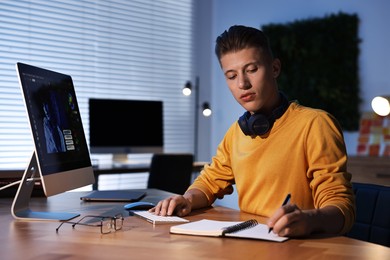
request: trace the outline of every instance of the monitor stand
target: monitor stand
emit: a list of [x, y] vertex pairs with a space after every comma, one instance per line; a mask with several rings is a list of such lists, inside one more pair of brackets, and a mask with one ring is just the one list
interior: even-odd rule
[[115, 168], [124, 168], [129, 167], [133, 165], [134, 167], [135, 163], [135, 162], [130, 160], [128, 157], [128, 154], [124, 153], [126, 154], [113, 154], [112, 161], [112, 166]]
[[118, 164], [122, 163], [125, 164], [129, 162], [128, 155], [126, 153], [122, 154], [115, 154], [117, 153], [113, 154], [112, 160], [114, 163], [118, 163]]
[[12, 215], [17, 219], [28, 220], [45, 220], [62, 221], [66, 221], [74, 218], [81, 215], [76, 213], [56, 212], [39, 212], [31, 211], [29, 207], [29, 203], [34, 186], [35, 182], [35, 177], [37, 174], [40, 178], [40, 174], [36, 156], [34, 151], [29, 164], [24, 173], [20, 184], [14, 199], [11, 210]]

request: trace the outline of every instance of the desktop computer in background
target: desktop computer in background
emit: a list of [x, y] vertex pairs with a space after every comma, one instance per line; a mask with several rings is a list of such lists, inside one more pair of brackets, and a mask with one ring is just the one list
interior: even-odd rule
[[112, 154], [113, 166], [122, 166], [131, 165], [135, 160], [128, 159], [128, 154], [147, 154], [162, 153], [164, 149], [164, 131], [163, 108], [163, 102], [158, 100], [140, 100], [90, 98], [89, 102], [89, 141], [91, 154]]

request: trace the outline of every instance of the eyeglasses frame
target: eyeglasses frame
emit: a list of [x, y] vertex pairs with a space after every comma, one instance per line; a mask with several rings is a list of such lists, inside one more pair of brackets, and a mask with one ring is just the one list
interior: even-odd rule
[[[61, 222], [59, 226], [56, 229], [57, 234], [59, 230], [62, 225], [66, 223], [67, 224], [72, 224], [72, 228], [75, 228], [76, 225], [90, 226], [93, 227], [100, 227], [101, 234], [108, 234], [112, 232], [112, 230], [117, 231], [122, 229], [123, 225], [124, 218], [122, 214], [120, 213], [119, 213], [114, 216], [105, 216], [91, 215], [87, 215], [75, 222], [71, 221], [65, 221]], [[84, 223], [82, 221], [87, 218], [99, 218], [100, 220], [100, 224], [96, 224]], [[110, 227], [108, 232], [105, 232], [103, 228], [104, 223], [106, 219], [110, 219]], [[117, 224], [117, 220], [121, 220], [121, 224], [118, 228]], [[114, 229], [111, 229], [113, 225]]]

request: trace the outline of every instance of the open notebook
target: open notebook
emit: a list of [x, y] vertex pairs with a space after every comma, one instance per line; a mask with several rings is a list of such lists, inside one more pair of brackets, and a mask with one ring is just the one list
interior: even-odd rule
[[278, 242], [282, 242], [288, 239], [287, 237], [280, 237], [272, 232], [269, 233], [269, 229], [267, 225], [263, 224], [259, 224], [256, 220], [241, 221], [237, 222], [227, 221], [220, 221], [204, 219], [202, 220], [183, 224], [170, 227], [170, 233], [176, 234], [180, 234], [202, 236], [225, 237], [245, 238], [250, 239], [256, 239], [274, 241]]

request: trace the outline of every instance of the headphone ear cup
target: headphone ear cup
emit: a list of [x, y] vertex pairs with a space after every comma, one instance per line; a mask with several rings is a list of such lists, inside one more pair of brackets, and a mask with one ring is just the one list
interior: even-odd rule
[[267, 133], [270, 129], [271, 127], [271, 123], [268, 119], [267, 117], [262, 114], [254, 114], [249, 118], [248, 125], [253, 135], [263, 135]]
[[247, 111], [238, 119], [238, 123], [242, 131], [246, 135], [263, 135], [270, 131], [276, 119], [280, 118], [288, 108], [289, 104], [287, 97], [281, 92], [280, 93], [282, 104], [275, 109], [269, 117], [259, 113], [253, 114], [252, 115]]
[[251, 135], [251, 132], [248, 126], [248, 118], [250, 118], [250, 114], [249, 112], [245, 112], [238, 120], [238, 123], [242, 131], [245, 135]]
[[262, 135], [268, 132], [270, 128], [270, 123], [267, 117], [261, 114], [256, 114], [252, 115], [248, 112], [246, 112], [238, 119], [238, 123], [242, 131], [245, 135]]

